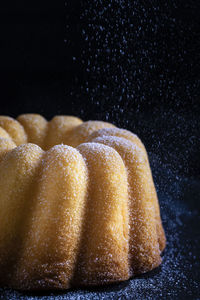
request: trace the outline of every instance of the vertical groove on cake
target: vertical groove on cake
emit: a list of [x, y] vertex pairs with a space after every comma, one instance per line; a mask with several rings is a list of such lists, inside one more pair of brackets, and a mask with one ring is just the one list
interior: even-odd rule
[[4, 157], [0, 164], [0, 243], [0, 281], [3, 281], [5, 285], [12, 286], [14, 281], [13, 274], [15, 271], [15, 267], [21, 253], [26, 227], [26, 223], [29, 217], [29, 208], [31, 203], [30, 190], [34, 188], [34, 183], [37, 176], [38, 168], [43, 152], [38, 146], [30, 144], [22, 145], [8, 152]]
[[23, 127], [18, 121], [10, 117], [6, 116], [0, 116], [0, 126], [5, 130], [6, 130], [9, 135], [13, 140], [17, 146], [27, 143], [27, 136]]
[[44, 146], [46, 150], [47, 150], [56, 145], [63, 143], [69, 145], [66, 141], [67, 137], [73, 129], [83, 123], [84, 122], [80, 119], [76, 117], [70, 116], [55, 116], [52, 120], [48, 122], [48, 128], [46, 136], [44, 142]]
[[56, 145], [44, 154], [44, 158], [41, 165], [41, 172], [37, 184], [37, 188], [34, 200], [35, 206], [30, 221], [30, 227], [24, 247], [24, 249], [19, 266], [17, 277], [21, 287], [25, 289], [51, 289], [49, 288], [62, 289], [69, 288], [70, 282], [73, 275], [79, 244], [82, 221], [84, 211], [87, 188], [87, 171], [84, 160], [77, 150], [67, 146], [61, 145]]
[[11, 139], [12, 141], [12, 138], [4, 128], [0, 126], [0, 138]]
[[12, 139], [1, 138], [0, 136], [0, 163], [2, 159], [3, 159], [4, 155], [8, 153], [8, 152], [16, 147], [16, 145], [12, 140]]
[[123, 160], [128, 172], [129, 196], [129, 211], [130, 215], [129, 222], [130, 229], [129, 252], [131, 268], [131, 273], [135, 274], [150, 270], [161, 263], [159, 246], [157, 237], [155, 216], [154, 201], [150, 186], [151, 186], [151, 177], [149, 173], [149, 170], [146, 164], [146, 158], [143, 152], [140, 148], [129, 141], [123, 138], [111, 136], [95, 138], [93, 142], [104, 144], [114, 148], [119, 153]]
[[154, 202], [155, 211], [156, 225], [157, 234], [160, 250], [163, 251], [165, 247], [166, 243], [166, 240], [164, 231], [160, 215], [160, 209], [156, 191], [155, 188], [149, 162], [147, 153], [145, 147], [141, 141], [138, 136], [129, 131], [124, 129], [114, 128], [104, 128], [95, 132], [88, 137], [88, 141], [93, 141], [96, 137], [113, 136], [120, 137], [130, 141], [131, 142], [135, 145], [137, 145], [141, 150], [143, 154], [146, 161], [146, 165], [148, 168], [148, 173], [150, 177], [150, 180], [149, 180], [151, 187], [152, 194], [152, 198]]
[[65, 144], [69, 145], [73, 147], [76, 147], [82, 143], [85, 143], [87, 140], [89, 135], [98, 130], [102, 128], [108, 127], [111, 128], [115, 127], [113, 124], [101, 121], [86, 121], [88, 122], [83, 122], [83, 124], [81, 124], [73, 129], [70, 133], [70, 134], [66, 136], [65, 143]]
[[129, 279], [128, 244], [128, 195], [126, 170], [123, 162], [117, 152], [111, 148], [100, 144], [90, 143], [81, 145], [77, 148], [86, 160], [89, 176], [89, 187], [84, 228], [78, 260], [74, 280], [74, 285], [84, 285], [89, 284], [94, 285], [114, 282]]
[[154, 202], [155, 215], [155, 219], [156, 225], [157, 235], [159, 246], [160, 251], [162, 252], [164, 249], [166, 245], [166, 239], [164, 229], [162, 225], [162, 222], [160, 214], [160, 208], [156, 191], [153, 180], [153, 178], [151, 170], [149, 163], [146, 166], [148, 170], [148, 175], [150, 179], [149, 181], [150, 183], [150, 189], [152, 194], [152, 198]]
[[17, 117], [17, 121], [23, 126], [25, 131], [27, 135], [27, 139], [29, 143], [33, 143], [41, 147], [42, 149], [44, 146], [44, 141], [46, 134], [48, 122], [44, 117], [38, 114], [22, 114], [24, 115], [20, 115]]

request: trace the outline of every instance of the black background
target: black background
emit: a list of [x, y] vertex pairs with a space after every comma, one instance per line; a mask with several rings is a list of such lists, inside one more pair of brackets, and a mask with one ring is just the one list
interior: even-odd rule
[[[15, 6], [1, 7], [0, 12], [0, 98], [0, 113], [15, 117], [22, 113], [33, 112], [42, 113], [48, 120], [57, 114], [70, 114], [79, 116], [85, 120], [92, 119], [105, 120], [137, 133], [143, 141], [147, 148], [161, 205], [164, 225], [169, 243], [166, 252], [162, 271], [148, 277], [148, 281], [145, 286], [145, 277], [137, 284], [131, 282], [125, 296], [128, 300], [133, 293], [138, 300], [139, 295], [154, 298], [160, 293], [160, 297], [179, 298], [189, 297], [195, 299], [199, 296], [198, 291], [199, 265], [197, 261], [200, 252], [199, 245], [200, 145], [200, 29], [200, 2], [196, 0], [155, 1], [125, 1], [119, 0], [99, 1], [69, 1], [56, 6], [51, 3], [19, 3]], [[113, 288], [115, 295], [109, 289], [105, 291], [106, 297], [120, 295], [125, 290]], [[172, 267], [170, 256], [175, 260], [179, 254], [180, 258]], [[66, 295], [78, 297], [79, 291]], [[179, 233], [175, 241], [172, 237], [178, 229]], [[171, 282], [183, 282], [176, 285]], [[99, 291], [94, 291], [97, 298]], [[178, 274], [172, 273], [176, 268]], [[136, 286], [131, 290], [131, 284]], [[167, 281], [171, 274], [172, 279]]]

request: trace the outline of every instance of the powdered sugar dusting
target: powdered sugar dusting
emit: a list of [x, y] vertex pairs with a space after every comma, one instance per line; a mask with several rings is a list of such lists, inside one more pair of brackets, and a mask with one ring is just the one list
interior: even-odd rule
[[132, 137], [137, 137], [137, 135], [127, 130], [118, 128], [105, 128], [101, 129], [95, 132], [88, 137], [88, 140], [91, 140], [96, 137], [101, 136], [116, 136], [123, 137], [128, 139]]
[[[105, 136], [94, 139], [93, 142], [105, 144], [114, 148], [121, 156], [127, 169], [129, 186], [129, 206], [130, 218], [129, 222], [130, 226], [130, 256], [132, 271], [133, 275], [137, 272], [144, 272], [153, 268], [160, 263], [159, 258], [160, 251], [158, 242], [159, 236], [159, 232], [156, 233], [156, 223], [159, 229], [160, 226], [160, 220], [158, 215], [156, 218], [156, 208], [157, 198], [154, 191], [151, 174], [146, 157], [146, 151], [128, 140], [120, 137], [112, 136]], [[162, 239], [162, 232], [161, 237]]]
[[78, 126], [71, 132], [70, 137], [67, 138], [67, 143], [75, 147], [82, 143], [86, 142], [88, 140], [88, 136], [99, 129], [107, 127], [114, 127], [114, 125], [113, 124], [100, 121], [88, 121]]

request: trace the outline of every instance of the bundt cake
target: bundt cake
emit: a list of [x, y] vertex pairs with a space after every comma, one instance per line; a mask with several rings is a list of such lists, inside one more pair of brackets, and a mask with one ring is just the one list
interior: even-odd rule
[[161, 263], [161, 253], [165, 247], [165, 236], [160, 217], [159, 206], [145, 147], [137, 136], [126, 130], [117, 128], [109, 123], [97, 121], [84, 122], [78, 118], [70, 116], [56, 116], [49, 123], [42, 116], [35, 114], [24, 114], [15, 119], [5, 116], [0, 116], [0, 285], [25, 290], [58, 289], [65, 289], [76, 286], [106, 284], [126, 280], [133, 276], [153, 269]]

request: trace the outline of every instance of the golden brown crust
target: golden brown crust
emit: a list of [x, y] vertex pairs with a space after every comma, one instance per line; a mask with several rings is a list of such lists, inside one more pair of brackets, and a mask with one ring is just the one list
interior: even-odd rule
[[27, 135], [27, 139], [29, 143], [33, 143], [36, 144], [42, 148], [43, 148], [44, 144], [44, 140], [47, 132], [48, 123], [46, 119], [40, 115], [36, 114], [25, 114], [18, 116], [17, 120], [24, 128]]
[[38, 171], [38, 165], [42, 156], [43, 152], [38, 146], [30, 144], [22, 145], [8, 152], [0, 163], [0, 215], [0, 234], [1, 238], [0, 249], [0, 281], [3, 280], [7, 284], [12, 286], [15, 266], [23, 248], [23, 243], [26, 227], [26, 223], [31, 201], [30, 197], [32, 192], [30, 192], [34, 187], [34, 182], [37, 177]]
[[78, 151], [68, 146], [61, 146], [57, 145], [46, 152], [41, 163], [39, 176], [36, 185], [35, 195], [32, 200], [33, 209], [29, 220], [27, 236], [25, 237], [24, 248], [22, 252], [16, 268], [15, 279], [15, 285], [19, 285], [26, 289], [29, 288], [34, 289], [41, 286], [56, 288], [68, 288], [75, 266], [80, 237], [80, 233], [85, 204], [87, 188], [87, 171], [84, 160]]
[[64, 144], [71, 146], [70, 144], [65, 142], [67, 137], [70, 135], [71, 131], [84, 122], [80, 119], [76, 117], [70, 116], [56, 116], [48, 123], [48, 127], [47, 134], [45, 139], [45, 143], [44, 145], [45, 149], [49, 149], [55, 145], [64, 143]]
[[10, 117], [6, 116], [0, 116], [0, 127], [1, 127], [5, 130], [6, 130], [10, 137], [12, 138], [16, 145], [20, 145], [26, 143], [27, 143], [27, 136], [23, 127], [18, 121]]
[[90, 135], [91, 134], [96, 131], [103, 128], [111, 128], [115, 127], [114, 125], [106, 122], [100, 121], [88, 121], [76, 127], [66, 136], [65, 143], [73, 147], [76, 147], [82, 143], [85, 143]]
[[160, 251], [163, 251], [166, 245], [166, 240], [164, 231], [160, 215], [160, 209], [158, 200], [152, 176], [150, 167], [147, 153], [145, 148], [138, 136], [129, 131], [123, 129], [115, 128], [104, 128], [95, 132], [88, 137], [88, 141], [95, 141], [95, 138], [100, 137], [119, 137], [127, 140], [131, 142], [139, 148], [143, 154], [145, 161], [146, 166], [148, 166], [148, 172], [150, 180], [149, 179], [150, 185], [150, 189], [152, 194], [152, 198], [154, 202], [155, 215], [156, 223], [156, 228], [157, 232]]
[[0, 136], [0, 161], [2, 160], [5, 154], [16, 147], [16, 145], [12, 140], [11, 138], [7, 139], [8, 138], [1, 138]]
[[129, 238], [128, 221], [128, 201], [127, 178], [126, 171], [123, 162], [117, 152], [113, 149], [109, 147], [95, 143], [87, 143], [79, 146], [78, 149], [85, 159], [87, 165], [89, 176], [89, 186], [84, 227], [82, 235], [82, 239], [76, 271], [74, 277], [74, 281], [82, 285], [92, 284], [111, 283], [111, 282], [125, 280], [129, 278], [128, 243]]
[[[66, 289], [72, 286], [89, 285], [99, 285], [121, 281], [129, 278], [133, 275], [138, 274], [151, 270], [161, 263], [160, 255], [165, 246], [166, 240], [161, 220], [158, 200], [145, 147], [137, 136], [126, 130], [120, 129], [109, 123], [98, 121], [82, 122], [79, 118], [68, 116], [56, 116], [48, 123], [42, 116], [35, 114], [20, 115], [17, 120], [0, 116], [0, 233], [1, 238], [0, 251], [0, 284], [24, 290]], [[64, 143], [78, 148], [73, 148], [59, 143]], [[49, 151], [44, 151], [35, 144], [39, 145], [44, 149]]]
[[129, 224], [130, 228], [129, 251], [129, 255], [131, 270], [132, 274], [142, 273], [152, 269], [159, 265], [161, 261], [155, 218], [155, 202], [157, 201], [156, 194], [152, 193], [151, 184], [152, 179], [149, 167], [146, 160], [146, 156], [142, 150], [131, 142], [126, 140], [123, 138], [108, 136], [106, 137], [100, 137], [93, 140], [93, 142], [107, 145], [115, 149], [119, 153], [123, 160], [127, 170], [128, 176], [129, 202]]

